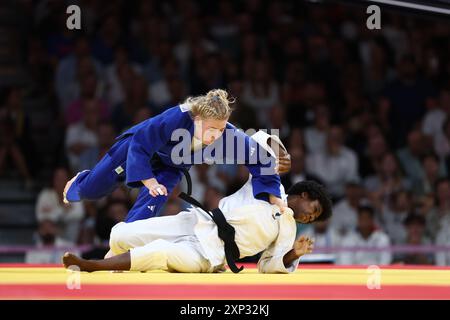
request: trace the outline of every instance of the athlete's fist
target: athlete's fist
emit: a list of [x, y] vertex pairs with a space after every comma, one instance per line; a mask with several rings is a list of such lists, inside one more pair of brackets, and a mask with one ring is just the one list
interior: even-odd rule
[[304, 236], [300, 236], [294, 243], [294, 247], [293, 248], [296, 256], [299, 257], [306, 254], [311, 253], [312, 253], [314, 244], [314, 240], [308, 237]]

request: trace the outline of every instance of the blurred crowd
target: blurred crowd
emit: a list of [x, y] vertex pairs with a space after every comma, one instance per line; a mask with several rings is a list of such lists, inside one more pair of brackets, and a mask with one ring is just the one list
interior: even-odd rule
[[[26, 185], [34, 185], [39, 160], [32, 156], [34, 150], [30, 120], [22, 107], [23, 99], [37, 99], [42, 96], [50, 97], [54, 126], [48, 133], [58, 137], [51, 181], [39, 194], [36, 207], [39, 242], [45, 244], [107, 244], [110, 228], [124, 218], [135, 196], [135, 190], [120, 188], [102, 201], [63, 205], [61, 197], [65, 183], [76, 172], [93, 167], [123, 130], [183, 101], [186, 97], [205, 93], [212, 88], [225, 88], [236, 100], [230, 122], [243, 129], [253, 128], [278, 129], [291, 155], [293, 169], [281, 178], [285, 188], [303, 179], [314, 179], [326, 185], [335, 202], [331, 221], [299, 227], [299, 233], [308, 233], [316, 238], [316, 246], [329, 247], [349, 246], [380, 247], [395, 245], [450, 245], [450, 25], [449, 21], [382, 11], [382, 30], [367, 30], [365, 8], [333, 5], [315, 5], [299, 1], [204, 1], [182, 0], [164, 1], [78, 0], [82, 15], [82, 31], [66, 29], [66, 2], [49, 0], [36, 2], [23, 1], [23, 10], [30, 24], [23, 55], [30, 80], [26, 87], [11, 86], [2, 91], [0, 114], [0, 173], [12, 169], [18, 171]], [[249, 177], [245, 167], [226, 165], [195, 165], [190, 171], [194, 185], [193, 196], [210, 208], [216, 207], [220, 198], [237, 190]], [[450, 252], [348, 252], [335, 255], [336, 264], [378, 264], [401, 263], [450, 265]], [[174, 214], [183, 209], [183, 204], [173, 195], [161, 214]]]

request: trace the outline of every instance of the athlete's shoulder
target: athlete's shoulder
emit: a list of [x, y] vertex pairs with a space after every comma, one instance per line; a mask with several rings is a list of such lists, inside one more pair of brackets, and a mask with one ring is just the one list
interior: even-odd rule
[[181, 107], [181, 105], [175, 105], [177, 106], [170, 107], [162, 112], [147, 119], [137, 124], [121, 134], [117, 139], [136, 133], [139, 130], [146, 130], [155, 126], [159, 127], [164, 128], [169, 131], [176, 128], [181, 128], [188, 127], [192, 124], [192, 120], [188, 111], [189, 110], [184, 111]]
[[176, 105], [171, 107], [156, 115], [144, 121], [144, 123], [150, 124], [152, 125], [156, 124], [160, 124], [166, 126], [170, 128], [175, 127], [183, 127], [191, 123], [192, 119], [189, 112], [180, 105]]
[[192, 121], [191, 112], [190, 114], [191, 107], [187, 104], [180, 104], [169, 108], [165, 111], [163, 113], [164, 117], [171, 119], [178, 119], [183, 122], [188, 121], [188, 122]]

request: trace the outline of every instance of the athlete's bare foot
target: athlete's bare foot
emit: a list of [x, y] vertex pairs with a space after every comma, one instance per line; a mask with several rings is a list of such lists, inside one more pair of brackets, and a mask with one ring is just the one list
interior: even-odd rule
[[68, 269], [72, 266], [76, 266], [77, 267], [82, 271], [92, 272], [93, 271], [88, 260], [83, 259], [70, 252], [66, 252], [62, 258], [62, 262], [63, 262], [65, 268]]
[[66, 268], [70, 268], [70, 266], [77, 266], [80, 271], [85, 271], [89, 272], [98, 271], [107, 271], [116, 270], [129, 271], [131, 267], [131, 258], [129, 251], [106, 259], [94, 260], [89, 260], [83, 259], [67, 251], [62, 258], [62, 262]]

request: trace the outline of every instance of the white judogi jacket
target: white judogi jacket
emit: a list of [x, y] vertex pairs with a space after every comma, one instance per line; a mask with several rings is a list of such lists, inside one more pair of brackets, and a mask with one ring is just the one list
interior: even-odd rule
[[[286, 273], [295, 271], [299, 263], [298, 259], [286, 268], [283, 262], [284, 255], [292, 249], [295, 240], [296, 232], [296, 225], [291, 208], [287, 209], [284, 214], [279, 215], [279, 209], [276, 205], [272, 205], [262, 200], [256, 200], [257, 203], [236, 207], [228, 211], [223, 211], [225, 218], [236, 229], [235, 240], [240, 252], [240, 258], [256, 255], [258, 252], [264, 251], [258, 263], [259, 272], [266, 273]], [[222, 240], [218, 237], [217, 226], [201, 209], [191, 209], [197, 215], [197, 222], [194, 229], [195, 234], [198, 239], [204, 254], [213, 267], [221, 265], [225, 263], [224, 256], [224, 245]]]
[[[227, 220], [236, 230], [235, 240], [240, 250], [240, 258], [255, 255], [260, 252], [264, 251], [258, 263], [259, 272], [266, 273], [286, 273], [296, 271], [299, 262], [299, 258], [286, 268], [283, 262], [284, 255], [293, 248], [296, 235], [296, 223], [291, 209], [286, 210], [284, 214], [280, 215], [278, 207], [265, 201], [254, 198], [250, 177], [240, 190], [229, 196], [220, 200], [219, 206]], [[217, 236], [217, 227], [205, 213], [198, 209], [197, 214], [198, 222], [195, 228], [195, 233], [210, 263], [215, 266], [223, 264], [224, 258], [223, 241]], [[270, 152], [273, 153], [266, 141], [270, 136], [263, 131], [259, 131], [251, 137]], [[287, 204], [287, 197], [284, 188], [281, 184], [280, 189], [283, 201]]]

